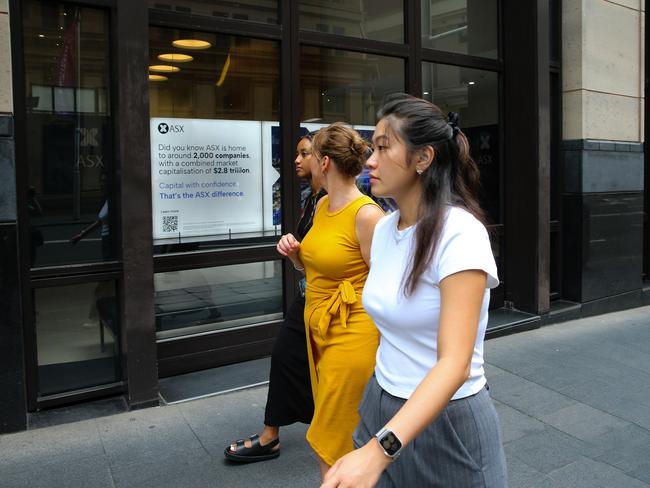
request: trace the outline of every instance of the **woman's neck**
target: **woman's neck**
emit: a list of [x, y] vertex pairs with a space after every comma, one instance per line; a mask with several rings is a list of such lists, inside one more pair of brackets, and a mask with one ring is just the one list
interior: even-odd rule
[[401, 230], [412, 226], [417, 223], [419, 216], [419, 210], [422, 193], [422, 189], [420, 184], [417, 184], [411, 189], [400, 196], [395, 198], [397, 204], [400, 212], [400, 217], [397, 228]]
[[310, 182], [309, 183], [313, 194], [317, 194], [320, 190], [321, 188], [319, 184], [312, 178], [310, 178]]
[[329, 199], [328, 211], [333, 212], [337, 211], [344, 207], [349, 203], [362, 195], [361, 191], [358, 189], [354, 178], [330, 178], [325, 188], [326, 188]]

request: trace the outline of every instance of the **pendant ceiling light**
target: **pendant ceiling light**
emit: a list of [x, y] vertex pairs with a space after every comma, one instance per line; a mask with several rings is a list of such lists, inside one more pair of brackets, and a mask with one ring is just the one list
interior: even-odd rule
[[167, 81], [168, 79], [168, 77], [162, 75], [150, 74], [149, 77], [149, 81]]
[[174, 73], [180, 71], [180, 68], [176, 67], [177, 66], [165, 65], [153, 65], [149, 66], [149, 71], [161, 73]]
[[169, 53], [167, 54], [162, 54], [158, 55], [158, 59], [162, 61], [168, 62], [179, 63], [185, 63], [193, 61], [194, 59], [192, 56], [184, 54], [176, 53]]
[[180, 39], [172, 42], [172, 45], [177, 48], [180, 48], [190, 50], [201, 50], [210, 48], [212, 45], [211, 43], [206, 41], [195, 39]]

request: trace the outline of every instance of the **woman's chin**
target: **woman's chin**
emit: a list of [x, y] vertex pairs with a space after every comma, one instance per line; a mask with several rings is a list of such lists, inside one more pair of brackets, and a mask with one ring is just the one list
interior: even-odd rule
[[371, 187], [371, 192], [374, 197], [381, 198], [387, 198], [388, 196], [379, 183], [374, 183]]

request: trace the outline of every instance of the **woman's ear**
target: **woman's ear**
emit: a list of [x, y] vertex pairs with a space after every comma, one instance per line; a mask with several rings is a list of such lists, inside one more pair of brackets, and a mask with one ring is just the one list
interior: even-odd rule
[[323, 156], [321, 160], [320, 159], [320, 163], [321, 173], [326, 174], [330, 167], [331, 163], [331, 159], [327, 156]]
[[417, 158], [415, 167], [418, 174], [420, 174], [427, 170], [432, 163], [435, 156], [435, 151], [432, 146], [426, 146], [417, 151], [416, 156]]

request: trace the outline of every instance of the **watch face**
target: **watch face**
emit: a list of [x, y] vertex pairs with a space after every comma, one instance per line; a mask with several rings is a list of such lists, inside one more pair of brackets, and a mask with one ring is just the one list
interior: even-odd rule
[[388, 455], [393, 456], [401, 449], [402, 445], [398, 438], [390, 431], [387, 431], [379, 440], [381, 445]]

